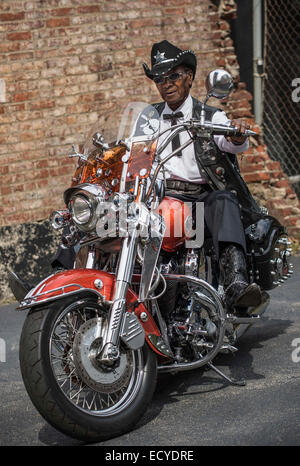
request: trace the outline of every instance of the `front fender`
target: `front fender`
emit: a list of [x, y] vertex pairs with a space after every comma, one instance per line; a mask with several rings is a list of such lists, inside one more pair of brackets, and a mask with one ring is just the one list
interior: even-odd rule
[[[52, 302], [74, 295], [74, 300], [82, 294], [89, 293], [102, 300], [107, 301], [111, 301], [114, 295], [116, 279], [115, 275], [110, 273], [93, 269], [72, 269], [51, 275], [42, 281], [33, 289], [29, 292], [21, 302], [17, 310], [21, 310], [35, 307], [45, 303]], [[161, 356], [166, 357], [166, 355], [159, 350], [155, 342], [161, 335], [157, 326], [148, 309], [141, 303], [135, 307], [134, 311], [144, 329], [147, 342], [152, 349]], [[138, 301], [138, 297], [130, 287], [127, 296], [127, 305]]]
[[[98, 297], [110, 301], [113, 294], [115, 279], [114, 275], [97, 270], [89, 269], [73, 269], [51, 275], [42, 281], [25, 296], [17, 309], [20, 310], [27, 308], [31, 308], [42, 303], [48, 302], [63, 298], [75, 294], [79, 294], [90, 292]], [[100, 283], [95, 280], [101, 280], [103, 286], [99, 286]]]

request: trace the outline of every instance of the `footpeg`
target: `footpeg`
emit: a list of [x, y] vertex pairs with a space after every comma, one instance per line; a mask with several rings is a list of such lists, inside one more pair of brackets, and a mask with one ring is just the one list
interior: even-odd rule
[[231, 315], [227, 315], [226, 320], [231, 323], [236, 324], [249, 324], [249, 323], [253, 324], [261, 320], [261, 317], [258, 315], [254, 315], [250, 316], [242, 317]]
[[232, 345], [226, 343], [221, 346], [220, 351], [222, 353], [233, 353], [239, 350], [237, 349], [239, 348], [237, 348]]

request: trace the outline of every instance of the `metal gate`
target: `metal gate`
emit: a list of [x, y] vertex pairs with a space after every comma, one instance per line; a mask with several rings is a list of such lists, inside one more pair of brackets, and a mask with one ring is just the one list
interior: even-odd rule
[[300, 120], [299, 116], [300, 100], [299, 39], [300, 9], [300, 0], [265, 0], [265, 32], [264, 49], [265, 64], [264, 97], [263, 126], [264, 141], [267, 145], [269, 154], [272, 159], [281, 162], [282, 167], [289, 178], [296, 192], [300, 197]]

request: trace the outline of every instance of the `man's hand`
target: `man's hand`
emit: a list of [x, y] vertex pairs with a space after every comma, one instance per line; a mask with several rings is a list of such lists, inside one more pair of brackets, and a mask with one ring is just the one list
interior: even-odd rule
[[[245, 120], [239, 119], [235, 119], [231, 121], [231, 126], [232, 126], [236, 127], [241, 134], [244, 134], [246, 129], [250, 129], [250, 127], [246, 122]], [[244, 136], [240, 135], [242, 136], [234, 136], [228, 137], [228, 140], [234, 144], [237, 145], [241, 145], [246, 141], [247, 137], [248, 136]]]

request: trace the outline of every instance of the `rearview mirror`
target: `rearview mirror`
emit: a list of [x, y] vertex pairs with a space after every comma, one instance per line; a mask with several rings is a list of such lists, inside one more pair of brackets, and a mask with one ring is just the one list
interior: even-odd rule
[[214, 97], [220, 99], [227, 97], [230, 93], [233, 87], [233, 79], [230, 73], [225, 70], [221, 69], [217, 69], [210, 72], [207, 77], [206, 80], [207, 97]]

